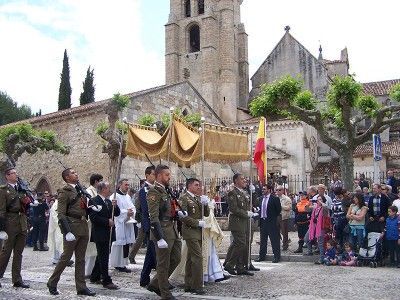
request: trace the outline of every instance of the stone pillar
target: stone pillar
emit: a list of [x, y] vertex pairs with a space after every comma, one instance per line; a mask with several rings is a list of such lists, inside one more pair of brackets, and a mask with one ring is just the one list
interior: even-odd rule
[[180, 78], [179, 69], [179, 26], [175, 20], [170, 20], [165, 26], [165, 43], [166, 47], [165, 51], [165, 61], [166, 83], [167, 85], [179, 82]]
[[220, 20], [220, 41], [219, 45], [220, 49], [219, 62], [220, 62], [219, 95], [219, 114], [226, 124], [232, 124], [236, 122], [237, 108], [237, 99], [238, 95], [237, 90], [237, 82], [235, 74], [237, 74], [237, 65], [235, 61], [235, 48], [234, 15], [233, 3], [232, 0], [222, 0], [219, 2]]
[[248, 50], [248, 36], [246, 32], [245, 33], [245, 28], [243, 23], [238, 25], [238, 60], [239, 66], [238, 70], [239, 74], [238, 78], [239, 98], [239, 103], [238, 103], [240, 107], [247, 107], [248, 103], [249, 87], [249, 73]]
[[181, 19], [183, 16], [183, 1], [181, 0], [170, 0], [170, 19], [172, 14], [173, 15], [176, 16], [173, 18], [177, 19]]
[[209, 105], [214, 108], [214, 109], [218, 107], [217, 87], [218, 61], [217, 44], [218, 22], [216, 18], [211, 11], [205, 11], [206, 15], [202, 18], [201, 37], [202, 67], [201, 69], [202, 71], [202, 92], [201, 90], [202, 95]]

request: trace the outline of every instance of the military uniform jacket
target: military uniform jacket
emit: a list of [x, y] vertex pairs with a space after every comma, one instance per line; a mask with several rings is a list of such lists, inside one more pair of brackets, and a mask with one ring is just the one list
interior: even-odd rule
[[229, 213], [230, 211], [229, 218], [229, 223], [228, 227], [230, 231], [246, 232], [248, 225], [247, 225], [249, 220], [248, 216], [249, 206], [250, 197], [246, 191], [242, 191], [235, 187], [233, 190], [228, 193], [228, 199]]
[[[154, 186], [149, 188], [147, 195], [147, 199], [149, 212], [150, 224], [159, 223], [161, 227], [162, 233], [162, 238], [165, 240], [178, 239], [178, 233], [175, 222], [173, 221], [172, 214], [172, 207], [171, 202], [172, 200], [170, 196], [167, 192], [164, 186], [156, 182]], [[152, 231], [150, 236], [152, 240], [156, 240]]]
[[[202, 236], [201, 232], [202, 228], [199, 227], [199, 222], [202, 218], [202, 205], [200, 201], [200, 196], [192, 196], [186, 191], [180, 196], [179, 200], [182, 210], [187, 212], [188, 216], [181, 219], [182, 224], [182, 236], [184, 240], [194, 239], [201, 240]], [[204, 206], [204, 216], [209, 216], [209, 210], [208, 206]]]
[[80, 204], [81, 199], [75, 200], [78, 196], [76, 189], [72, 185], [68, 184], [61, 188], [58, 192], [58, 206], [57, 210], [58, 214], [58, 220], [66, 218], [71, 228], [71, 232], [76, 236], [89, 236], [87, 221], [86, 216], [86, 209], [82, 208]]
[[25, 214], [22, 209], [22, 200], [25, 196], [24, 193], [18, 192], [10, 185], [8, 184], [6, 185], [0, 186], [0, 231], [6, 231], [8, 235], [15, 234], [27, 230], [27, 219]]

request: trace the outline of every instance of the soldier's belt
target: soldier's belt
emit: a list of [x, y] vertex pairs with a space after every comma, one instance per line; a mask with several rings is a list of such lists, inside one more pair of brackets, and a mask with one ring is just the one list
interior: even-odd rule
[[79, 220], [87, 220], [85, 216], [80, 216], [82, 215], [68, 213], [67, 216], [67, 217]]
[[166, 218], [162, 218], [161, 217], [160, 222], [167, 222], [172, 221], [170, 222], [174, 221], [174, 218], [170, 217], [164, 217]]
[[19, 211], [18, 212], [14, 212], [9, 211], [5, 212], [8, 214], [23, 215], [24, 215], [24, 213]]

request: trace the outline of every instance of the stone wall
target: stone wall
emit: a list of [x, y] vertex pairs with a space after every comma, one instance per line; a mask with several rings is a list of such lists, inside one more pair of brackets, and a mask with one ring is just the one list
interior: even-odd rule
[[[24, 154], [18, 161], [17, 168], [21, 177], [27, 179], [31, 184], [31, 188], [37, 188], [37, 184], [41, 182], [39, 189], [47, 183], [52, 193], [63, 185], [61, 174], [63, 168], [58, 159], [67, 167], [72, 167], [78, 172], [82, 184], [89, 185], [89, 178], [92, 173], [101, 173], [106, 180], [110, 180], [110, 171], [108, 154], [101, 153], [104, 142], [94, 131], [100, 122], [108, 120], [103, 107], [109, 99], [83, 106], [34, 118], [27, 120], [37, 129], [54, 130], [62, 142], [72, 148], [70, 154], [65, 156], [52, 152], [39, 152], [33, 155]], [[141, 115], [145, 113], [157, 114], [168, 113], [171, 106], [175, 107], [186, 108], [189, 113], [197, 112], [206, 118], [206, 122], [217, 124], [221, 124], [220, 120], [189, 82], [184, 82], [168, 86], [164, 86], [131, 94], [131, 103], [125, 113], [129, 122], [136, 122]], [[131, 183], [138, 184], [138, 177], [143, 178], [145, 168], [150, 163], [135, 160], [128, 157], [123, 160], [121, 176], [128, 178]], [[222, 167], [217, 164], [207, 163], [205, 169], [206, 176], [231, 176], [231, 171], [229, 167]], [[189, 169], [183, 169], [184, 173], [189, 176], [200, 175], [200, 165], [198, 164]], [[175, 165], [173, 169], [173, 179], [183, 179], [183, 175]]]
[[30, 182], [32, 188], [37, 188], [37, 184], [43, 179], [48, 182], [51, 192], [53, 193], [64, 184], [61, 175], [64, 167], [58, 162], [58, 158], [66, 167], [73, 167], [78, 173], [82, 184], [88, 185], [90, 175], [95, 172], [103, 174], [106, 179], [109, 172], [109, 160], [107, 154], [102, 153], [102, 141], [100, 137], [96, 135], [95, 130], [99, 123], [106, 120], [106, 115], [103, 110], [104, 101], [88, 106], [83, 112], [81, 107], [76, 108], [62, 112], [59, 112], [32, 119], [31, 122], [35, 129], [39, 129], [52, 130], [56, 132], [59, 139], [65, 144], [71, 147], [70, 154], [65, 156], [52, 151], [48, 152], [40, 151], [33, 155], [25, 154], [17, 161], [17, 169], [20, 176]]

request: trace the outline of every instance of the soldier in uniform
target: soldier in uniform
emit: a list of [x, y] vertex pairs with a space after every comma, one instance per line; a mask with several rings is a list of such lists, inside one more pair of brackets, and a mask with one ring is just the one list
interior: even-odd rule
[[58, 191], [58, 218], [62, 233], [64, 234], [63, 252], [57, 264], [53, 273], [49, 279], [47, 284], [50, 294], [54, 295], [58, 295], [57, 285], [62, 273], [68, 264], [75, 251], [75, 280], [77, 295], [95, 296], [95, 293], [87, 288], [85, 280], [85, 252], [87, 247], [89, 236], [86, 214], [86, 200], [82, 195], [82, 191], [77, 187], [78, 181], [78, 175], [72, 168], [67, 168], [62, 173], [62, 178], [67, 184]]
[[25, 213], [25, 209], [23, 201], [24, 194], [20, 190], [18, 183], [18, 176], [17, 172], [14, 168], [10, 168], [5, 171], [5, 176], [7, 184], [0, 187], [0, 239], [4, 240], [3, 248], [0, 253], [0, 278], [2, 278], [7, 267], [10, 258], [11, 252], [13, 252], [12, 277], [13, 286], [16, 287], [29, 288], [29, 285], [23, 282], [21, 275], [22, 253], [26, 244], [27, 230], [27, 218]]
[[150, 238], [155, 241], [157, 266], [156, 269], [157, 274], [152, 279], [147, 288], [148, 290], [156, 293], [164, 299], [176, 299], [169, 290], [169, 285], [168, 278], [180, 262], [181, 254], [181, 242], [179, 238], [175, 220], [174, 219], [176, 212], [172, 210], [173, 205], [171, 197], [166, 190], [170, 180], [170, 171], [168, 167], [164, 165], [158, 165], [155, 170], [156, 180], [154, 186], [150, 188], [147, 194], [151, 229], [151, 234]]
[[189, 178], [186, 183], [187, 190], [181, 195], [179, 200], [181, 204], [182, 211], [179, 211], [178, 213], [183, 224], [182, 227], [182, 237], [186, 242], [188, 249], [185, 268], [185, 276], [184, 280], [185, 284], [185, 292], [191, 292], [195, 294], [203, 295], [205, 293], [202, 287], [203, 285], [203, 269], [202, 264], [203, 260], [202, 251], [202, 230], [205, 226], [205, 222], [202, 218], [202, 206], [204, 206], [204, 216], [209, 216], [209, 210], [208, 206], [209, 198], [206, 196], [201, 196], [201, 186], [200, 181], [194, 178]]
[[234, 186], [233, 190], [228, 193], [229, 217], [229, 223], [228, 227], [232, 234], [233, 241], [228, 250], [229, 256], [225, 262], [225, 270], [233, 275], [255, 275], [244, 268], [247, 263], [245, 258], [248, 233], [247, 234], [249, 219], [254, 215], [249, 205], [249, 196], [245, 189], [247, 185], [246, 179], [240, 174], [235, 174], [233, 177]]

